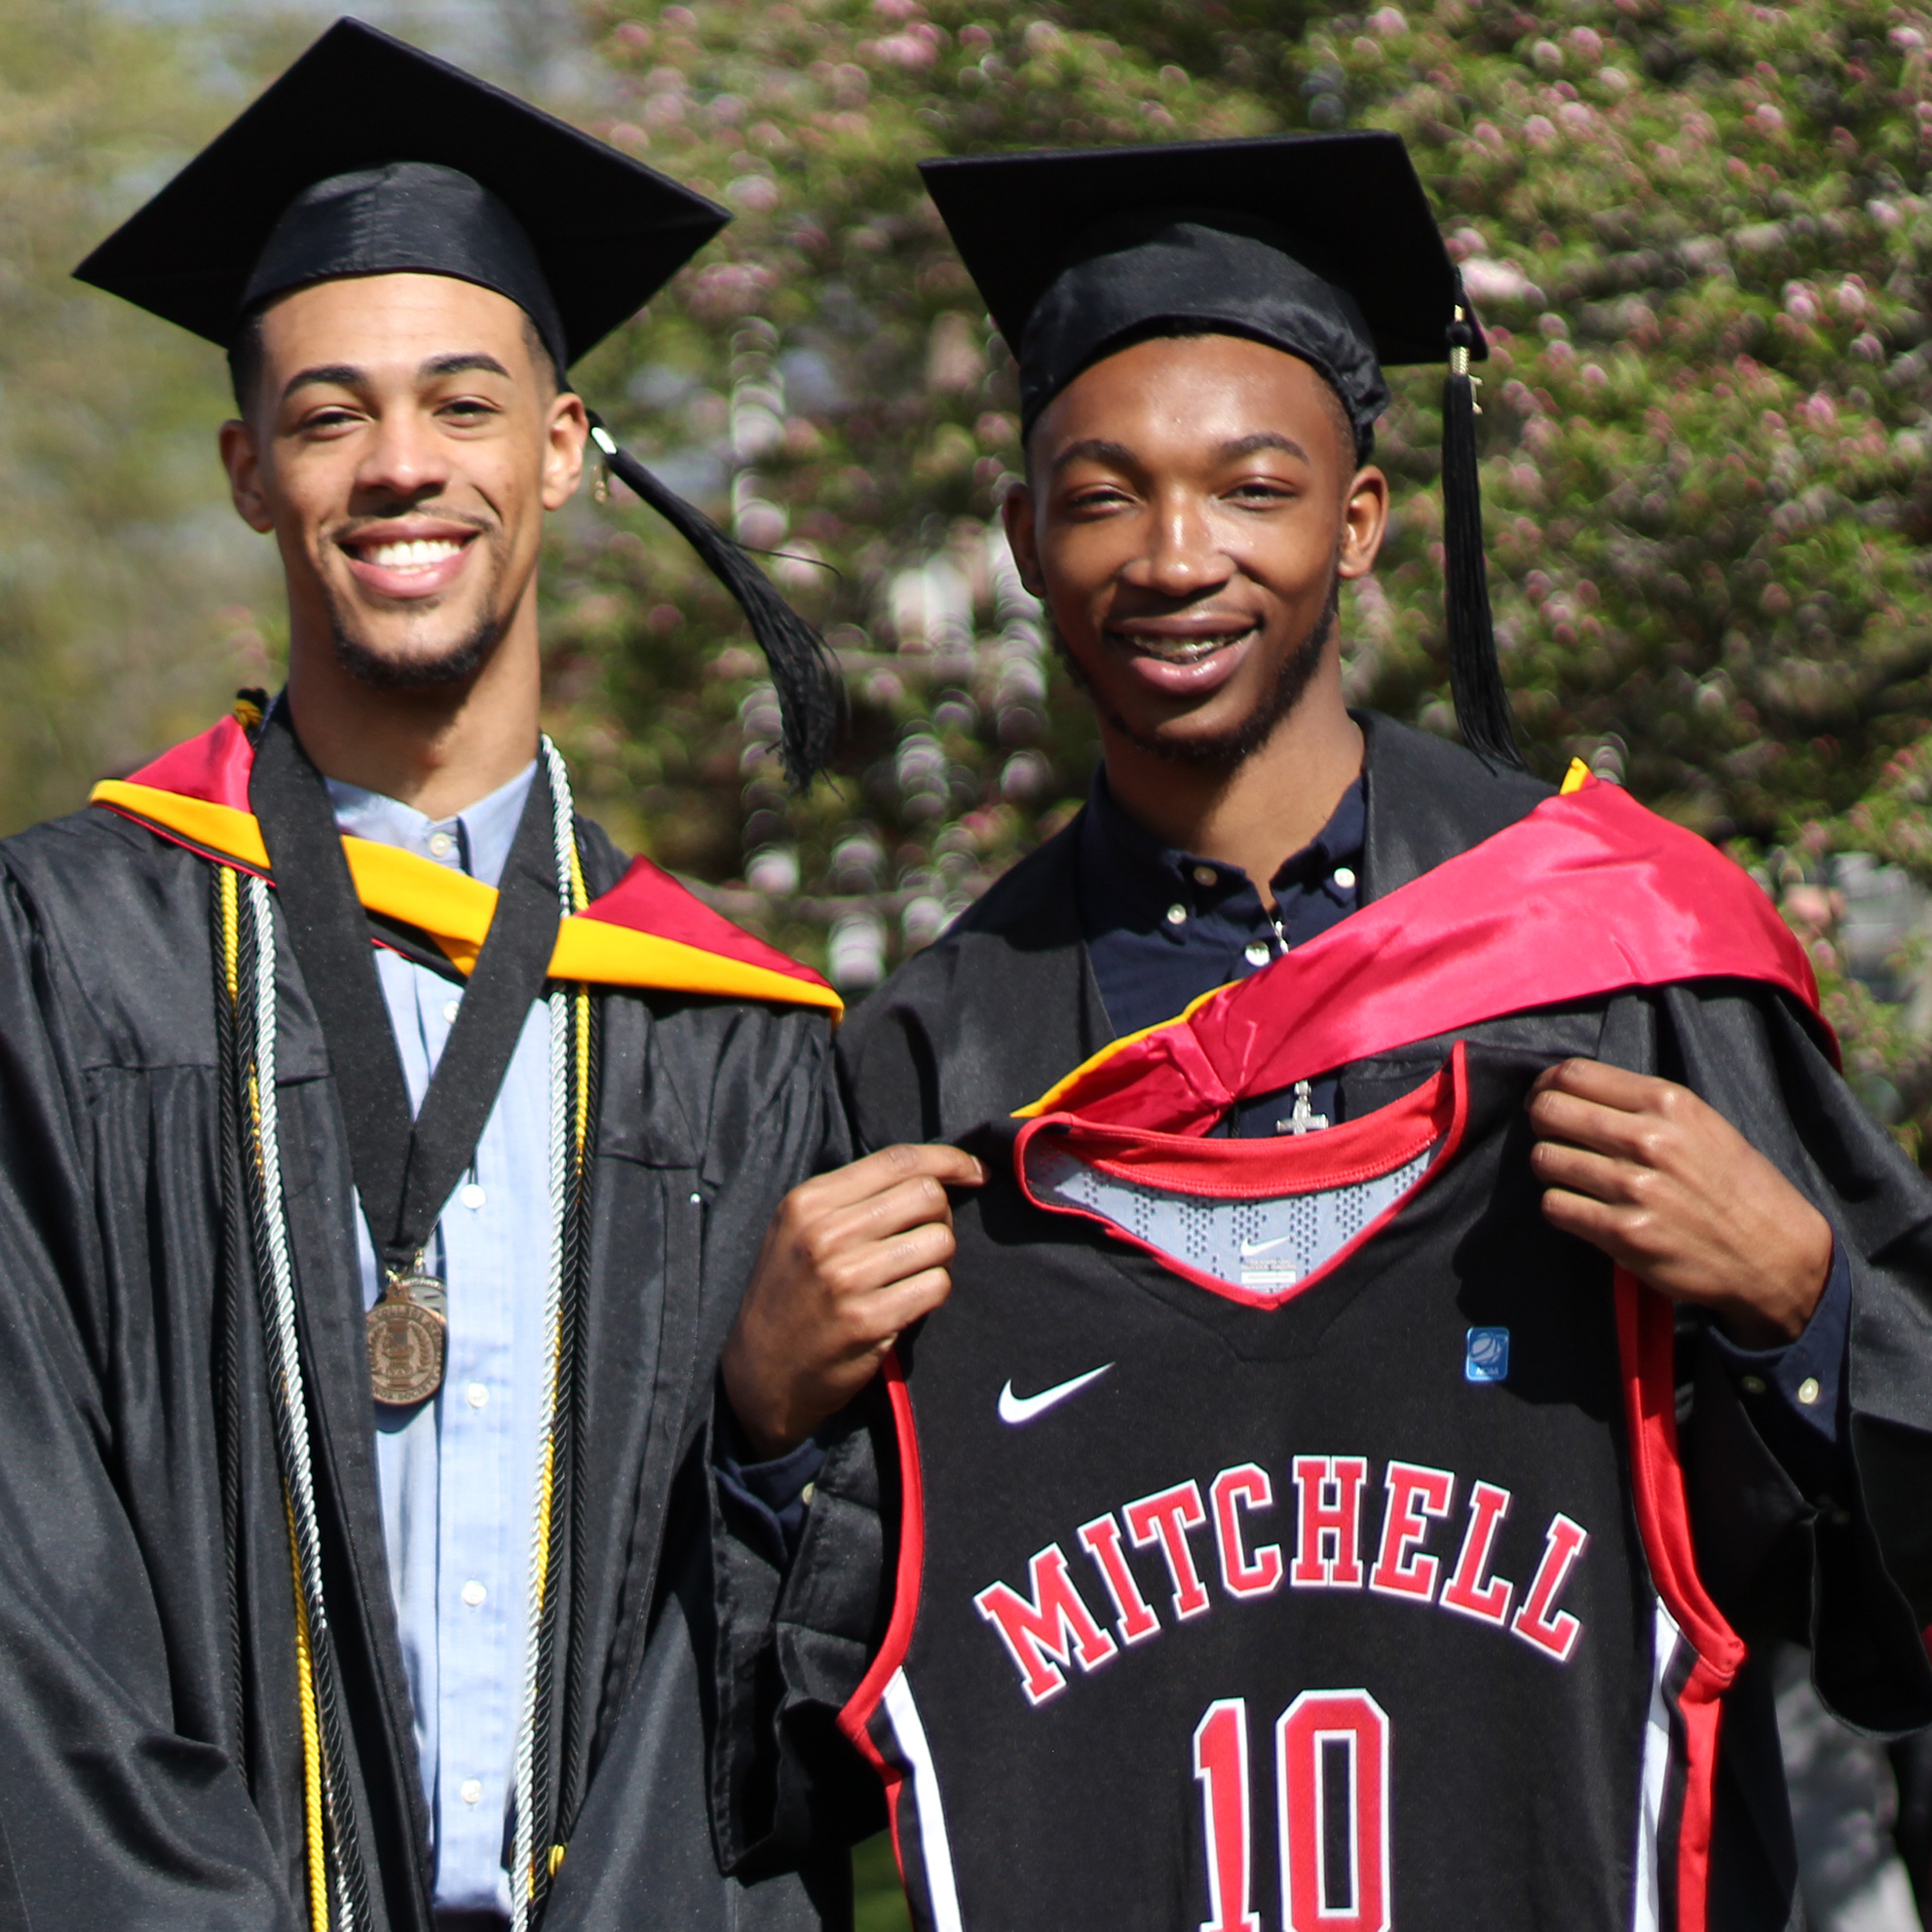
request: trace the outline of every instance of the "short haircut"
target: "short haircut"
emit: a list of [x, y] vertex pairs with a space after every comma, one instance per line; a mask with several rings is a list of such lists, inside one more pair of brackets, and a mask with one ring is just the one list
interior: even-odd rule
[[[264, 357], [262, 319], [274, 298], [250, 311], [241, 322], [226, 354], [237, 413], [246, 419], [250, 413], [250, 400], [259, 389]], [[549, 349], [530, 315], [519, 310], [526, 347], [540, 376], [548, 369], [557, 393], [568, 387], [567, 378], [556, 365]]]

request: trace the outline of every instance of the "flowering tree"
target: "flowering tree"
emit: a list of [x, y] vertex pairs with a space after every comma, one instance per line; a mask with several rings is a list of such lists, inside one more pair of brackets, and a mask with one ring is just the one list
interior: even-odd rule
[[[676, 484], [716, 508], [827, 629], [849, 676], [852, 714], [836, 776], [793, 801], [777, 772], [774, 701], [729, 608], [635, 505], [573, 516], [550, 571], [557, 723], [599, 808], [629, 837], [711, 887], [722, 904], [861, 991], [1078, 806], [1094, 749], [1086, 712], [1054, 663], [997, 532], [997, 501], [1017, 459], [1013, 373], [911, 171], [920, 155], [1363, 125], [1396, 128], [1410, 142], [1488, 330], [1484, 478], [1498, 630], [1524, 739], [1549, 775], [1578, 753], [1675, 817], [1734, 849], [1806, 916], [1868, 1093], [1908, 1132], [1932, 1096], [1894, 945], [1918, 903], [1907, 889], [1861, 983], [1842, 981], [1845, 885], [1932, 880], [1921, 804], [1931, 788], [1932, 632], [1922, 549], [1932, 506], [1925, 143], [1932, 140], [1932, 21], [1903, 6], [1583, 0], [1540, 11], [1462, 0], [1346, 16], [1247, 0], [1126, 0], [1014, 10], [957, 0], [710, 0], [660, 9], [600, 0], [593, 27], [617, 103], [597, 132], [726, 201], [741, 217], [712, 250], [585, 369], [585, 388]], [[1396, 510], [1383, 567], [1344, 610], [1349, 691], [1356, 700], [1451, 731], [1442, 648], [1437, 378], [1402, 374], [1380, 439]], [[1899, 870], [1839, 876], [1834, 854], [1861, 850]]]

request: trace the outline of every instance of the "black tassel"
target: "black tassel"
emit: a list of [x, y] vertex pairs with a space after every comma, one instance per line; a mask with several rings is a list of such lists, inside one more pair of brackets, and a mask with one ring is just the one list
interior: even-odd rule
[[626, 486], [669, 522], [739, 603], [769, 665], [782, 719], [782, 760], [788, 783], [801, 792], [828, 758], [838, 718], [842, 692], [837, 663], [819, 633], [787, 604], [741, 548], [698, 509], [684, 500], [617, 444], [594, 411], [589, 416], [592, 437], [605, 462]]
[[1512, 714], [1498, 663], [1487, 585], [1476, 443], [1474, 385], [1467, 369], [1475, 334], [1459, 305], [1449, 330], [1450, 371], [1444, 390], [1442, 456], [1448, 651], [1452, 692], [1458, 723], [1466, 745], [1491, 767], [1527, 769], [1515, 739]]

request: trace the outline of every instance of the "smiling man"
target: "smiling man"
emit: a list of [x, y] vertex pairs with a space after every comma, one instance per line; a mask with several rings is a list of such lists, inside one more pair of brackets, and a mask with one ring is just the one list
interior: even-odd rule
[[[220, 443], [239, 512], [278, 546], [288, 600], [288, 684], [0, 852], [0, 1924], [339, 1932], [816, 1924], [850, 1915], [843, 1848], [746, 1881], [722, 1877], [706, 1824], [708, 1658], [734, 1606], [713, 1603], [708, 1553], [730, 1508], [783, 1558], [804, 1508], [812, 1456], [761, 1467], [714, 1433], [717, 1357], [778, 1201], [847, 1148], [828, 1063], [836, 996], [574, 814], [566, 766], [540, 729], [539, 559], [545, 518], [577, 489], [591, 421], [562, 373], [724, 225], [711, 204], [517, 101], [368, 28], [341, 22], [83, 266], [84, 277], [228, 349], [238, 409]], [[801, 777], [821, 746], [833, 696], [821, 648], [721, 535], [605, 440], [611, 465], [683, 530], [740, 598], [786, 700], [786, 750]]]
[[[990, 1176], [944, 1232], [952, 1293], [894, 1346], [875, 1425], [890, 1473], [868, 1489], [861, 1444], [819, 1486], [879, 1500], [899, 1555], [887, 1633], [841, 1721], [891, 1792], [900, 1860], [921, 1924], [1251, 1932], [1783, 1928], [1802, 1920], [1762, 1645], [1783, 1633], [1810, 1646], [1822, 1694], [1854, 1723], [1901, 1730], [1932, 1720], [1925, 1497], [1932, 1483], [1932, 1192], [1845, 1090], [1801, 951], [1738, 867], [1577, 769], [1558, 795], [1515, 752], [1483, 593], [1468, 362], [1483, 347], [1399, 139], [1360, 135], [928, 163], [926, 180], [1019, 364], [1027, 475], [1005, 505], [1012, 552], [1098, 716], [1104, 757], [1084, 812], [868, 1001], [840, 1037], [842, 1070], [861, 1145], [932, 1138], [972, 1148]], [[1345, 704], [1343, 591], [1374, 567], [1389, 498], [1372, 453], [1386, 362], [1444, 360], [1448, 657], [1466, 749]], [[800, 1430], [844, 1395], [835, 1367], [867, 1309], [819, 1325], [760, 1282], [733, 1337]], [[786, 1585], [800, 1620], [850, 1631], [827, 1580], [860, 1573], [881, 1540], [856, 1508]], [[794, 1681], [798, 1717], [851, 1677]]]

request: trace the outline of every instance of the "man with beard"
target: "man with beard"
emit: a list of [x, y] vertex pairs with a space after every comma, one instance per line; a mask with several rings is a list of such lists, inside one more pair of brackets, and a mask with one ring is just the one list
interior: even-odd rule
[[[1558, 794], [1522, 768], [1496, 662], [1482, 577], [1469, 364], [1484, 349], [1399, 138], [1355, 135], [928, 163], [927, 183], [1019, 363], [1027, 476], [1005, 505], [1013, 554], [1098, 714], [1104, 758], [1085, 811], [866, 1003], [839, 1044], [858, 1142], [955, 1141], [984, 1157], [985, 1187], [905, 1247], [951, 1275], [920, 1324], [760, 1276], [727, 1348], [727, 1381], [767, 1454], [804, 1437], [883, 1359], [885, 1397], [819, 1475], [821, 1500], [777, 1610], [786, 1691], [733, 1721], [779, 1717], [778, 1808], [744, 1790], [731, 1820], [742, 1845], [785, 1827], [784, 1783], [825, 1704], [883, 1775], [919, 1924], [1159, 1928], [1786, 1927], [1801, 1917], [1767, 1676], [1756, 1653], [1781, 1632], [1810, 1645], [1821, 1693], [1855, 1724], [1899, 1731], [1932, 1718], [1925, 1494], [1932, 1475], [1932, 1193], [1837, 1078], [1804, 956], [1741, 870], [1577, 768]], [[1450, 667], [1466, 750], [1344, 703], [1337, 594], [1374, 567], [1389, 493], [1371, 457], [1385, 362], [1446, 359], [1444, 481]], [[888, 1616], [826, 1588], [898, 1547]], [[853, 1641], [870, 1632], [870, 1669], [852, 1692]]]
[[[713, 1501], [784, 1551], [817, 1453], [743, 1467], [712, 1430], [716, 1358], [779, 1197], [847, 1150], [827, 1062], [836, 995], [574, 814], [564, 762], [541, 732], [537, 574], [544, 515], [571, 497], [591, 434], [614, 469], [684, 532], [743, 603], [785, 700], [788, 762], [802, 780], [822, 749], [832, 696], [819, 644], [721, 534], [609, 442], [561, 373], [720, 229], [723, 210], [511, 97], [355, 22], [340, 23], [83, 266], [83, 277], [229, 348], [239, 414], [220, 434], [237, 510], [280, 548], [290, 610], [288, 686], [0, 850], [0, 1922], [45, 1928], [193, 1927], [252, 1932], [486, 1932], [489, 1927], [810, 1926], [850, 1915], [843, 1850], [753, 1882], [721, 1877], [706, 1826], [705, 1670], [713, 1630]], [[860, 1168], [866, 1176], [970, 1167], [944, 1150]]]

